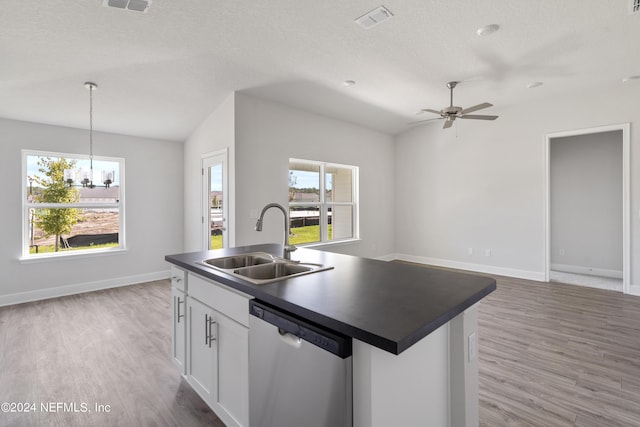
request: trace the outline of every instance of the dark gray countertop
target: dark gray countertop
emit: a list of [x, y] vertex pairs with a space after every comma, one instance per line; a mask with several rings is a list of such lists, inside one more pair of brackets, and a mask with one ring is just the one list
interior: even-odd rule
[[323, 326], [395, 354], [400, 353], [486, 296], [496, 288], [496, 280], [486, 277], [400, 263], [389, 262], [302, 248], [292, 254], [292, 259], [333, 266], [333, 269], [262, 285], [256, 285], [198, 263], [205, 259], [258, 251], [281, 255], [281, 245], [268, 244], [218, 250], [169, 255], [164, 259], [175, 265], [243, 292], [276, 307]]

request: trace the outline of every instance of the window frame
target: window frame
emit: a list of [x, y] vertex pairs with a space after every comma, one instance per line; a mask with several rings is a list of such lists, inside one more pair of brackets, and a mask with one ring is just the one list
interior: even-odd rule
[[[24, 149], [20, 152], [22, 157], [21, 186], [21, 195], [22, 237], [21, 243], [22, 247], [20, 261], [47, 260], [74, 257], [81, 257], [119, 253], [126, 251], [125, 215], [125, 158], [102, 156], [93, 156], [93, 161], [100, 161], [117, 162], [119, 166], [119, 197], [117, 202], [86, 202], [64, 203], [40, 203], [28, 201], [28, 171], [27, 160], [28, 156], [58, 158], [65, 158], [71, 160], [90, 160], [90, 155]], [[30, 223], [31, 209], [57, 209], [67, 208], [82, 209], [118, 209], [118, 247], [52, 252], [30, 254]]]
[[[359, 166], [336, 163], [295, 158], [289, 158], [289, 171], [291, 171], [291, 163], [314, 165], [319, 167], [319, 202], [313, 202], [306, 201], [298, 202], [288, 201], [289, 214], [292, 207], [318, 207], [319, 211], [320, 231], [320, 240], [306, 243], [297, 243], [296, 246], [312, 246], [336, 244], [353, 241], [360, 240], [359, 223]], [[326, 170], [332, 167], [346, 169], [351, 169], [351, 186], [352, 202], [335, 202], [326, 200]], [[339, 239], [328, 239], [328, 226], [329, 208], [334, 206], [348, 206], [352, 208], [352, 236]]]

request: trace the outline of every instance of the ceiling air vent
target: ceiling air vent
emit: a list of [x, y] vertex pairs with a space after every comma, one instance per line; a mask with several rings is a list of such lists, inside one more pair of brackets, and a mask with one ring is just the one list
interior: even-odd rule
[[364, 15], [356, 19], [355, 22], [363, 28], [368, 29], [394, 16], [390, 11], [383, 6], [379, 7], [370, 11]]
[[640, 0], [629, 0], [629, 14], [634, 14], [640, 12]]
[[151, 3], [151, 0], [103, 0], [103, 7], [110, 7], [128, 10], [138, 12], [146, 13]]

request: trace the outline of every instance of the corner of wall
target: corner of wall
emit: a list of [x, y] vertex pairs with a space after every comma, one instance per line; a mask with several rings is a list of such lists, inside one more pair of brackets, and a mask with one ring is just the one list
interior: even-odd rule
[[[229, 203], [233, 206], [234, 193], [235, 137], [236, 92], [232, 92], [220, 102], [217, 106], [192, 133], [184, 144], [184, 238], [184, 251], [194, 251], [202, 249], [201, 200], [202, 185], [201, 181], [201, 163], [202, 155], [226, 148], [229, 153]], [[235, 216], [231, 209], [229, 213], [231, 221]], [[229, 241], [233, 242], [235, 238], [231, 237]]]

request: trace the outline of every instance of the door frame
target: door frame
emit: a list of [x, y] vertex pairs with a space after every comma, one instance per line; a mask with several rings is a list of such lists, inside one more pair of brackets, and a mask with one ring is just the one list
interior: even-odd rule
[[623, 282], [623, 293], [630, 294], [630, 270], [631, 266], [630, 251], [630, 220], [631, 214], [630, 209], [631, 205], [630, 200], [630, 123], [617, 124], [551, 133], [545, 135], [544, 153], [545, 163], [544, 167], [545, 173], [544, 198], [545, 219], [544, 265], [545, 281], [549, 283], [551, 263], [551, 243], [550, 210], [551, 206], [550, 171], [550, 148], [551, 140], [555, 138], [592, 134], [613, 131], [622, 131], [622, 206]]
[[215, 163], [222, 162], [223, 166], [222, 177], [222, 190], [224, 195], [223, 202], [223, 217], [225, 225], [223, 229], [223, 248], [231, 247], [229, 237], [233, 234], [231, 228], [231, 222], [229, 219], [230, 205], [229, 184], [229, 157], [228, 148], [207, 153], [201, 155], [201, 172], [202, 176], [201, 187], [201, 206], [202, 228], [201, 234], [202, 236], [202, 250], [209, 250], [210, 240], [210, 226], [208, 218], [209, 214], [208, 209], [209, 194], [208, 194], [210, 178], [208, 172], [209, 166]]

